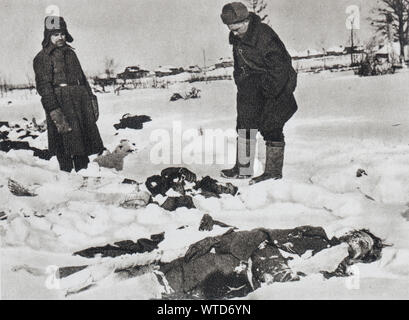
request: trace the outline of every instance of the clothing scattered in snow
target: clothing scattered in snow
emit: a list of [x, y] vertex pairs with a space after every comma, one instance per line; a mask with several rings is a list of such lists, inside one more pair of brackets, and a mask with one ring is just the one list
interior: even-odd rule
[[143, 129], [143, 125], [144, 123], [152, 121], [152, 120], [149, 116], [143, 115], [142, 116], [132, 115], [128, 113], [128, 114], [123, 115], [122, 119], [120, 119], [120, 123], [114, 124], [114, 127], [116, 130], [128, 128], [133, 129]]
[[96, 247], [90, 248], [80, 251], [74, 253], [74, 255], [78, 255], [83, 257], [92, 258], [97, 255], [101, 255], [101, 257], [115, 257], [127, 254], [132, 254], [139, 253], [150, 252], [158, 248], [158, 244], [164, 239], [164, 232], [159, 234], [153, 235], [148, 239], [138, 239], [136, 242], [129, 240], [122, 241], [114, 243], [114, 245], [108, 245], [101, 247]]

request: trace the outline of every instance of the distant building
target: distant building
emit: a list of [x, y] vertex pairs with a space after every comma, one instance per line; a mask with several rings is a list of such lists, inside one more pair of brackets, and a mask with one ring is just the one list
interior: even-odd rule
[[186, 72], [191, 73], [201, 73], [202, 71], [202, 70], [199, 66], [195, 65], [194, 66], [190, 66], [185, 69]]
[[322, 70], [331, 70], [340, 69], [353, 66], [363, 60], [365, 56], [365, 51], [363, 46], [354, 46], [353, 53], [351, 47], [335, 46], [327, 49], [323, 49], [319, 51], [314, 49], [309, 49], [299, 52], [293, 50], [289, 52], [292, 57], [294, 67], [297, 71], [312, 72], [318, 72]]
[[103, 87], [115, 84], [117, 79], [114, 77], [109, 77], [105, 74], [101, 74], [101, 75], [94, 77], [93, 80], [94, 84]]
[[178, 67], [168, 66], [159, 66], [159, 68], [154, 71], [156, 76], [159, 77], [160, 77], [179, 74], [184, 72], [184, 70], [182, 67], [176, 68]]
[[138, 79], [143, 78], [149, 75], [150, 71], [149, 70], [145, 70], [141, 68], [138, 66], [131, 66], [125, 68], [124, 72], [120, 73], [117, 75], [119, 79], [127, 80], [130, 79]]
[[334, 46], [336, 47], [331, 47], [326, 50], [326, 55], [331, 56], [338, 56], [342, 55], [346, 53], [345, 51], [345, 47], [343, 46]]
[[352, 48], [351, 46], [347, 46], [346, 48], [345, 46], [344, 54], [349, 54], [353, 53], [357, 54], [359, 53], [363, 53], [365, 52], [365, 48], [362, 46], [355, 46]]

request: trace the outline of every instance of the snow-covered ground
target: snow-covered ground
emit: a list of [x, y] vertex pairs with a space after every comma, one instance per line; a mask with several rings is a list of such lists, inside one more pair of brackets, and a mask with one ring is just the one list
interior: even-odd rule
[[[172, 93], [189, 91], [190, 84], [180, 83], [165, 89], [144, 89], [121, 92], [119, 97], [113, 94], [99, 95], [101, 114], [98, 125], [106, 147], [112, 151], [122, 138], [136, 144], [137, 151], [125, 158], [124, 170], [99, 169], [96, 163], [78, 174], [60, 173], [55, 157], [49, 162], [35, 158], [27, 151], [0, 152], [0, 212], [7, 214], [7, 219], [0, 222], [1, 298], [45, 299], [52, 298], [87, 299], [91, 298], [148, 299], [160, 297], [161, 289], [151, 273], [127, 280], [117, 278], [112, 272], [114, 266], [148, 263], [158, 258], [167, 262], [184, 255], [190, 244], [206, 237], [224, 233], [225, 229], [217, 227], [212, 232], [199, 232], [198, 227], [203, 214], [208, 213], [215, 219], [244, 230], [256, 228], [290, 228], [305, 225], [322, 226], [330, 237], [354, 229], [366, 228], [393, 246], [384, 249], [382, 259], [374, 263], [357, 265], [358, 274], [355, 279], [335, 278], [327, 280], [317, 273], [297, 282], [268, 284], [250, 294], [246, 299], [324, 299], [409, 298], [409, 113], [408, 72], [378, 77], [358, 78], [349, 73], [300, 74], [296, 96], [300, 109], [285, 127], [286, 148], [283, 180], [265, 182], [249, 187], [245, 181], [233, 181], [240, 189], [240, 196], [224, 196], [220, 199], [194, 198], [197, 209], [180, 208], [175, 212], [168, 212], [153, 204], [136, 210], [122, 208], [118, 205], [125, 195], [135, 192], [134, 187], [120, 184], [124, 177], [144, 182], [146, 178], [170, 166], [186, 166], [200, 176], [209, 175], [218, 179], [220, 169], [227, 167], [232, 163], [202, 163], [202, 154], [223, 156], [223, 152], [234, 156], [234, 137], [230, 135], [235, 126], [235, 88], [233, 80], [193, 84], [201, 90], [201, 99], [168, 101]], [[88, 259], [71, 256], [75, 251], [120, 240], [136, 240], [165, 231], [165, 239], [153, 253], [121, 257]], [[0, 121], [20, 122], [22, 118], [44, 120], [44, 115], [38, 95], [12, 94], [0, 100]], [[59, 290], [52, 281], [53, 266], [95, 264], [94, 280], [97, 284], [94, 288], [77, 294], [65, 295], [73, 283], [59, 283]], [[144, 124], [143, 130], [128, 129], [116, 131], [113, 126], [126, 113], [151, 116], [152, 121]], [[10, 193], [6, 183], [10, 177], [35, 191], [37, 197], [16, 197]], [[209, 129], [219, 129], [228, 136], [226, 148], [214, 151], [206, 137]], [[34, 147], [47, 148], [46, 133], [33, 141], [28, 140]], [[173, 148], [160, 154], [168, 163], [158, 163], [158, 142]], [[260, 138], [259, 151], [260, 158], [256, 165], [257, 173], [262, 172], [263, 144]], [[357, 169], [364, 169], [368, 175], [356, 177]]]

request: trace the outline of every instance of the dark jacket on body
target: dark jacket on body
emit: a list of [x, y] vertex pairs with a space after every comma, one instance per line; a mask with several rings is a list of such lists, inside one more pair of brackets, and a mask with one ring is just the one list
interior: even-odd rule
[[297, 75], [291, 64], [291, 57], [277, 34], [267, 25], [261, 22], [260, 17], [250, 12], [250, 22], [248, 30], [242, 39], [230, 32], [230, 42], [233, 46], [234, 66], [234, 79], [238, 87], [237, 100], [237, 129], [259, 129], [263, 135], [271, 130], [283, 128], [285, 124], [297, 110], [297, 104], [293, 95], [297, 82]]
[[[94, 96], [87, 80], [84, 74], [79, 61], [72, 47], [67, 45], [60, 48], [50, 44], [35, 57], [33, 64], [37, 90], [41, 97], [42, 104], [46, 113], [48, 134], [49, 149], [52, 154], [65, 154], [70, 156], [79, 155], [86, 156], [98, 153], [103, 150], [103, 143], [96, 124], [96, 119], [93, 111], [91, 98]], [[50, 112], [58, 108], [61, 109], [73, 132], [65, 134], [59, 134], [55, 125], [49, 116]], [[67, 86], [59, 86], [62, 84], [67, 84]]]

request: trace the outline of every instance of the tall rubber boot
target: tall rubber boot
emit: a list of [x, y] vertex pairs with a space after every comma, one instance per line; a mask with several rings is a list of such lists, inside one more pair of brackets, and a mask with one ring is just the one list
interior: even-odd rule
[[249, 183], [251, 185], [270, 179], [275, 179], [273, 180], [281, 179], [282, 175], [284, 156], [285, 142], [276, 142], [266, 141], [266, 153], [265, 172], [261, 175], [252, 179]]
[[246, 139], [238, 136], [236, 146], [236, 162], [233, 168], [227, 169], [221, 171], [221, 176], [225, 178], [232, 179], [248, 179], [252, 177], [254, 173], [254, 163], [255, 155], [256, 139]]

